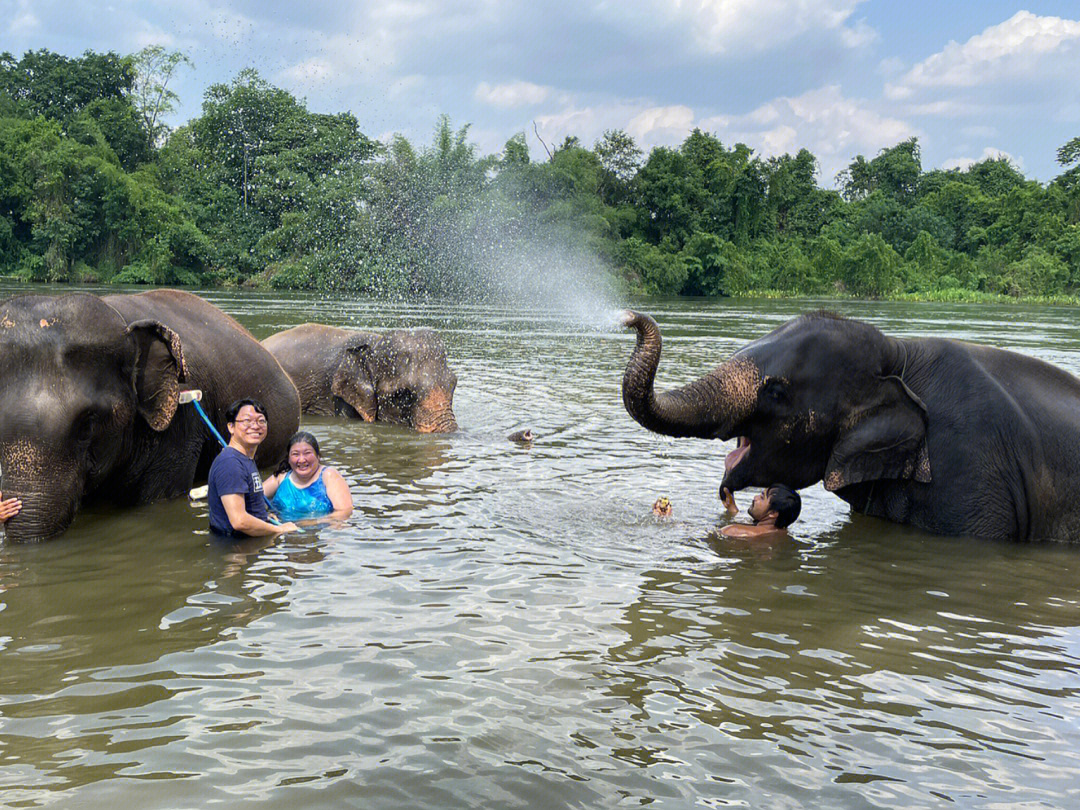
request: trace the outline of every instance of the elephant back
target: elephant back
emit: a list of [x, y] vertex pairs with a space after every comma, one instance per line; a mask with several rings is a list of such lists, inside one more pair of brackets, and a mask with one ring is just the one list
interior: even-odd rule
[[272, 464], [284, 454], [288, 439], [299, 427], [300, 401], [296, 388], [275, 357], [262, 346], [247, 329], [226, 313], [194, 294], [175, 290], [154, 290], [139, 294], [106, 296], [103, 300], [119, 312], [128, 323], [144, 319], [154, 319], [173, 330], [180, 337], [187, 369], [185, 387], [202, 389], [204, 409], [224, 436], [226, 410], [232, 402], [245, 397], [257, 399], [267, 407], [269, 431], [257, 457], [260, 465]]

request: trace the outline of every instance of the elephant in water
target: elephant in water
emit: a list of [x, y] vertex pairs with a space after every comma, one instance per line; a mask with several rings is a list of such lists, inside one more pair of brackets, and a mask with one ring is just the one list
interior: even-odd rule
[[100, 497], [124, 506], [185, 495], [197, 478], [203, 478], [220, 448], [192, 406], [178, 406], [181, 389], [201, 388], [203, 409], [223, 432], [227, 407], [245, 395], [261, 400], [267, 408], [270, 430], [255, 459], [264, 467], [279, 460], [300, 420], [299, 396], [277, 361], [234, 319], [193, 294], [172, 290], [158, 290], [134, 295], [16, 296], [0, 304], [0, 465], [4, 497], [21, 497], [23, 509], [6, 523], [6, 537], [13, 541], [45, 539], [65, 531], [83, 500]]
[[264, 339], [263, 344], [277, 359], [292, 379], [300, 394], [302, 411], [309, 414], [344, 415], [365, 420], [405, 424], [421, 432], [452, 432], [458, 430], [451, 404], [457, 380], [448, 365], [445, 349], [439, 336], [430, 329], [392, 330], [382, 333], [348, 330], [308, 322]]
[[858, 511], [940, 534], [1018, 540], [1080, 540], [1080, 380], [1043, 361], [1008, 351], [940, 338], [896, 339], [868, 324], [824, 312], [802, 315], [748, 345], [709, 374], [679, 389], [656, 394], [653, 384], [661, 352], [661, 336], [654, 319], [628, 311], [623, 322], [637, 331], [637, 343], [623, 378], [623, 400], [629, 415], [651, 431], [674, 436], [737, 440], [737, 448], [727, 456], [722, 487], [737, 489], [781, 483], [799, 489], [820, 481]]

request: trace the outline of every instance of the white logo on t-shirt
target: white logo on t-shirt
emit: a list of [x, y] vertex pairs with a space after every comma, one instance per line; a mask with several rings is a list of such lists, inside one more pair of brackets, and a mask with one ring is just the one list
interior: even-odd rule
[[253, 491], [256, 493], [260, 493], [263, 491], [263, 487], [260, 475], [257, 471], [251, 473], [253, 484]]

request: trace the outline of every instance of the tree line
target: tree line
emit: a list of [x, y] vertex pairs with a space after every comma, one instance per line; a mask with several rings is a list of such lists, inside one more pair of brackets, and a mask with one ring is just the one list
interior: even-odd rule
[[906, 295], [957, 300], [988, 295], [1059, 297], [1080, 295], [1080, 137], [1057, 150], [1062, 173], [1047, 184], [1028, 179], [1007, 159], [990, 158], [961, 169], [923, 171], [917, 139], [904, 140], [871, 158], [856, 155], [831, 189], [819, 185], [818, 160], [807, 150], [766, 159], [696, 128], [678, 147], [656, 147], [646, 155], [625, 131], [608, 131], [590, 147], [570, 136], [534, 162], [522, 132], [512, 137], [498, 154], [480, 155], [463, 128], [440, 117], [430, 143], [417, 145], [398, 135], [385, 144], [364, 135], [352, 113], [323, 114], [249, 70], [205, 90], [200, 116], [172, 131], [161, 122], [178, 101], [168, 82], [190, 63], [182, 53], [151, 47], [130, 56], [89, 51], [74, 59], [44, 50], [0, 55], [0, 273], [29, 281], [95, 281], [165, 285], [225, 284], [442, 295], [479, 289], [478, 267], [516, 244], [577, 250], [599, 259], [629, 291], [664, 295], [843, 294], [870, 297]]

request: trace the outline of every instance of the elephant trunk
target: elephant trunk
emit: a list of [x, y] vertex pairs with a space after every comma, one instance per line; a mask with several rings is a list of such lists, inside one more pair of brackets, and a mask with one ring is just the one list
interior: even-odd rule
[[623, 380], [623, 400], [627, 411], [641, 425], [654, 432], [677, 437], [728, 438], [733, 435], [737, 426], [751, 415], [755, 406], [762, 375], [753, 363], [745, 358], [733, 358], [706, 375], [680, 388], [657, 394], [653, 388], [661, 351], [661, 335], [657, 324], [652, 317], [628, 310], [622, 323], [637, 330], [637, 343], [626, 369]]
[[8, 520], [4, 526], [5, 539], [9, 542], [31, 542], [50, 539], [64, 532], [73, 520], [78, 507], [83, 484], [75, 464], [63, 454], [46, 452], [41, 448], [23, 441], [4, 446], [2, 454], [2, 491], [4, 499], [19, 498], [22, 502], [20, 512]]
[[459, 429], [452, 409], [452, 396], [440, 389], [435, 389], [428, 394], [417, 406], [414, 417], [414, 425], [417, 432], [432, 433], [446, 433], [455, 432]]

